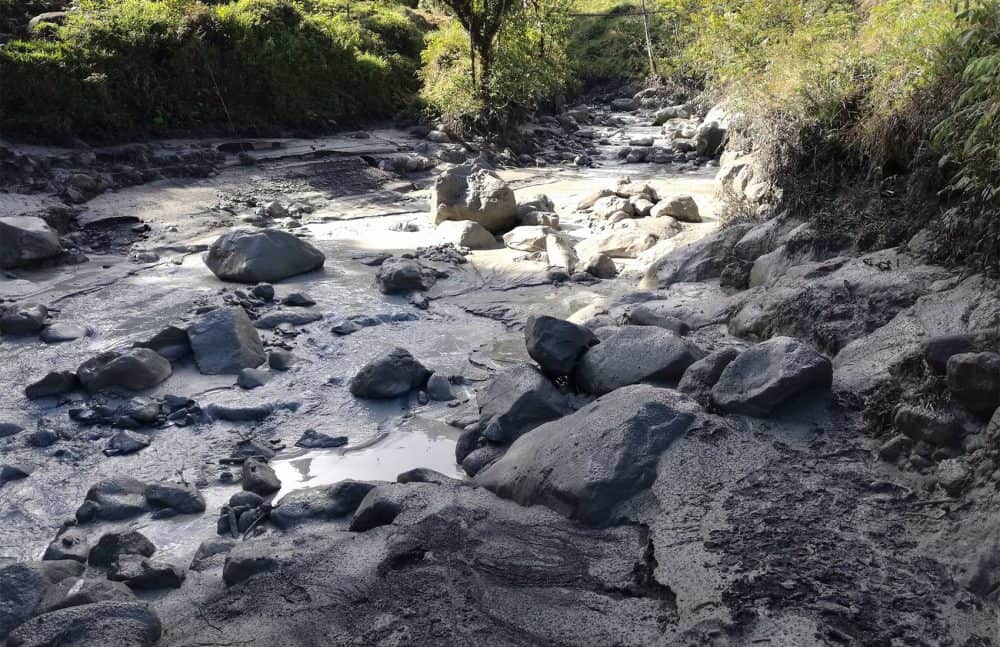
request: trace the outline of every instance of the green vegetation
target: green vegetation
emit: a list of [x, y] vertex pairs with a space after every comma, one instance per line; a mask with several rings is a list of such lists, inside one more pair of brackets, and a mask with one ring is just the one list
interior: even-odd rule
[[117, 137], [198, 128], [241, 128], [271, 124], [298, 126], [328, 125], [332, 120], [348, 122], [392, 114], [409, 100], [417, 88], [416, 73], [423, 44], [422, 18], [399, 3], [338, 0], [246, 0], [210, 5], [190, 0], [82, 0], [79, 11], [71, 12], [64, 26], [46, 25], [29, 40], [15, 40], [0, 49], [0, 75], [4, 85], [0, 98], [0, 127], [15, 134], [113, 134]]
[[468, 32], [456, 21], [449, 21], [439, 30], [429, 35], [423, 58], [424, 65], [421, 75], [423, 86], [422, 96], [430, 109], [440, 116], [454, 128], [461, 130], [479, 124], [499, 131], [526, 111], [565, 92], [571, 84], [571, 70], [566, 45], [565, 1], [561, 0], [539, 0], [520, 10], [508, 12], [490, 48], [486, 65], [481, 54], [476, 57], [477, 74], [474, 81]]

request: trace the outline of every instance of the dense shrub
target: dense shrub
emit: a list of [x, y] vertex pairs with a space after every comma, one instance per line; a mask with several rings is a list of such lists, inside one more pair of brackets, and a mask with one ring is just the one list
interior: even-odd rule
[[246, 0], [210, 5], [190, 0], [84, 0], [63, 27], [55, 29], [50, 38], [15, 41], [0, 49], [0, 125], [9, 135], [111, 133], [119, 137], [195, 128], [245, 128], [261, 124], [318, 125], [390, 115], [416, 92], [416, 57], [423, 43], [419, 20], [407, 9], [388, 3], [349, 3], [350, 14], [336, 2], [299, 3], [292, 0]]
[[566, 16], [560, 12], [542, 14], [524, 11], [511, 13], [506, 20], [494, 45], [490, 76], [484, 95], [481, 88], [473, 87], [468, 36], [455, 20], [447, 20], [440, 29], [428, 36], [427, 47], [422, 56], [423, 66], [420, 75], [423, 82], [422, 96], [432, 110], [455, 128], [468, 128], [473, 121], [501, 130], [524, 112], [533, 109], [543, 102], [554, 99], [566, 91], [571, 83], [571, 70], [566, 47]]

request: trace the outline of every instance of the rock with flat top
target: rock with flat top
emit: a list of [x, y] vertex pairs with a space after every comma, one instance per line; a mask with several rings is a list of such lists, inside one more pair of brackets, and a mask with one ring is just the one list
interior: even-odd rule
[[284, 231], [272, 229], [248, 230], [238, 229], [224, 234], [213, 243], [203, 261], [217, 277], [225, 281], [253, 284], [264, 282], [271, 283], [290, 277], [319, 269], [324, 265], [326, 255], [309, 243]]

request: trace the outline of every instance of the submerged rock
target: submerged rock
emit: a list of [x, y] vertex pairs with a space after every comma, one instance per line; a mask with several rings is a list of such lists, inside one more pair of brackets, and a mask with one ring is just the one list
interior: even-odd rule
[[712, 390], [711, 402], [721, 410], [730, 413], [740, 413], [753, 416], [765, 416], [783, 402], [795, 396], [815, 388], [829, 388], [832, 381], [832, 366], [830, 360], [798, 341], [787, 337], [776, 337], [745, 350], [734, 360], [726, 366]]
[[403, 348], [396, 348], [388, 353], [369, 362], [351, 379], [349, 388], [353, 396], [361, 398], [386, 399], [397, 397], [424, 386], [432, 373]]
[[224, 234], [212, 244], [204, 260], [211, 271], [221, 280], [252, 284], [264, 282], [272, 283], [289, 277], [319, 269], [324, 265], [325, 255], [311, 244], [284, 231], [272, 229], [254, 230], [237, 229]]

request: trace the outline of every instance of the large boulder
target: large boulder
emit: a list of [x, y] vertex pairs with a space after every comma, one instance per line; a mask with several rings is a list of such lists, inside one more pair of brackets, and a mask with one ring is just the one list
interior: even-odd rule
[[657, 462], [661, 453], [688, 430], [698, 417], [701, 407], [676, 391], [644, 385], [636, 385], [620, 389], [597, 400], [568, 416], [541, 426], [525, 434], [512, 444], [505, 455], [475, 476], [475, 483], [523, 505], [543, 504], [565, 515], [593, 525], [605, 525], [613, 522], [615, 507], [651, 485], [655, 479]]
[[531, 365], [523, 364], [498, 372], [484, 389], [478, 391], [477, 398], [481, 428], [485, 437], [495, 443], [509, 443], [524, 433], [543, 423], [562, 416], [567, 410], [565, 399], [546, 377]]
[[243, 308], [238, 306], [217, 308], [204, 314], [188, 328], [187, 334], [200, 372], [208, 375], [225, 374], [238, 374], [243, 368], [255, 368], [265, 361], [263, 345], [256, 329]]
[[330, 485], [307, 488], [296, 490], [283, 497], [278, 505], [272, 510], [269, 519], [277, 528], [286, 529], [311, 521], [328, 521], [345, 518], [354, 513], [362, 501], [375, 484], [361, 481], [345, 480]]
[[495, 237], [479, 223], [472, 221], [457, 221], [449, 220], [437, 224], [437, 231], [446, 241], [458, 247], [464, 247], [474, 250], [492, 249], [498, 246]]
[[7, 644], [11, 647], [53, 647], [57, 645], [68, 647], [104, 646], [125, 647], [145, 647], [155, 644], [161, 636], [162, 626], [157, 614], [144, 602], [103, 601], [52, 611], [40, 616], [37, 621], [26, 623], [12, 633]]
[[718, 277], [731, 258], [732, 251], [737, 242], [754, 226], [749, 223], [728, 226], [698, 241], [669, 252], [651, 265], [643, 281], [647, 286], [664, 288], [679, 282], [696, 282]]
[[580, 388], [589, 393], [603, 395], [621, 387], [649, 380], [673, 382], [678, 381], [688, 367], [702, 357], [702, 352], [690, 342], [666, 330], [656, 327], [624, 326], [584, 353], [576, 370], [576, 377]]
[[394, 398], [426, 385], [431, 373], [405, 349], [396, 348], [365, 365], [350, 381], [350, 392], [355, 396], [361, 398], [384, 399]]
[[326, 260], [324, 254], [308, 242], [284, 231], [272, 229], [252, 230], [238, 229], [223, 234], [210, 247], [204, 261], [211, 271], [221, 280], [251, 284], [263, 282], [272, 283], [293, 276], [321, 268]]
[[688, 195], [677, 195], [664, 198], [653, 207], [650, 212], [650, 217], [654, 217], [670, 216], [681, 222], [698, 223], [702, 222], [698, 206], [694, 199]]
[[396, 294], [429, 289], [436, 281], [436, 275], [433, 271], [425, 267], [418, 261], [414, 259], [401, 257], [392, 257], [384, 261], [380, 266], [376, 275], [376, 283], [380, 291], [384, 294]]
[[119, 521], [133, 518], [141, 515], [150, 510], [145, 497], [146, 483], [127, 477], [118, 477], [101, 481], [93, 485], [85, 495], [85, 501], [76, 512], [77, 522], [84, 523], [95, 520], [108, 521]]
[[715, 351], [688, 367], [677, 386], [678, 390], [689, 395], [703, 405], [708, 405], [711, 389], [718, 381], [725, 368], [740, 354], [736, 348], [729, 347]]
[[72, 560], [58, 560], [35, 562], [18, 562], [0, 569], [0, 640], [8, 636], [11, 631], [48, 605], [53, 604], [66, 595], [78, 576], [83, 573], [83, 566], [80, 562]]
[[726, 366], [712, 390], [711, 402], [722, 411], [764, 417], [786, 400], [814, 388], [829, 388], [832, 381], [832, 368], [830, 360], [803, 343], [788, 337], [776, 337], [745, 350], [734, 360]]
[[525, 341], [529, 356], [538, 363], [544, 372], [555, 377], [573, 374], [579, 360], [586, 351], [598, 342], [592, 331], [565, 320], [543, 315], [529, 317], [525, 325]]
[[495, 235], [514, 227], [517, 216], [517, 205], [514, 193], [494, 171], [474, 163], [457, 166], [442, 173], [437, 179], [431, 190], [430, 212], [434, 225], [449, 220], [471, 220], [481, 225]]
[[136, 391], [150, 388], [165, 381], [173, 372], [170, 362], [152, 350], [141, 348], [133, 348], [122, 353], [111, 351], [104, 352], [84, 362], [77, 370], [77, 376], [81, 385], [92, 393], [114, 388], [118, 388]]
[[1000, 404], [1000, 354], [989, 352], [981, 353], [964, 353], [951, 356], [947, 363], [947, 385], [954, 398], [968, 409], [978, 414], [989, 416]]
[[0, 216], [0, 269], [8, 269], [27, 265], [62, 254], [63, 249], [58, 236], [42, 218], [27, 216]]

